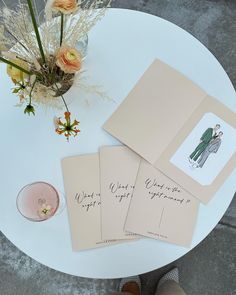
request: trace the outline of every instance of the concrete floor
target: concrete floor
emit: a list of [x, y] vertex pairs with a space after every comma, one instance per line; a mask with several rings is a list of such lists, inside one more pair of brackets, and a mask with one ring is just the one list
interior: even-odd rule
[[[217, 226], [207, 238], [195, 249], [174, 263], [163, 268], [141, 276], [143, 288], [143, 295], [152, 295], [159, 277], [174, 265], [180, 267], [181, 283], [188, 295], [236, 295], [236, 242], [236, 196], [225, 215]], [[114, 0], [113, 7], [119, 7], [140, 10], [162, 17], [178, 25], [191, 33], [213, 52], [228, 73], [235, 87], [236, 85], [236, 51], [235, 47], [236, 35], [236, 0], [230, 0], [118, 0]], [[116, 288], [118, 280], [97, 280], [80, 278], [66, 275], [50, 269], [36, 262], [22, 253], [0, 233], [0, 295], [106, 295]], [[8, 3], [16, 2], [13, 0], [4, 0]], [[36, 3], [41, 6], [40, 0]]]

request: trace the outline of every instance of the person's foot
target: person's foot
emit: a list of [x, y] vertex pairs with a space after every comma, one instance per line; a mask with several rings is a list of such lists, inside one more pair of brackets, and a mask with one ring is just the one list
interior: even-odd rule
[[141, 295], [141, 282], [139, 276], [132, 276], [134, 277], [123, 278], [120, 283], [119, 287], [119, 291], [122, 292], [128, 292], [132, 294], [133, 295]]
[[160, 280], [158, 284], [157, 289], [161, 287], [160, 286], [164, 284], [166, 281], [171, 280], [176, 281], [174, 282], [179, 283], [179, 272], [177, 267], [174, 268], [163, 276]]
[[197, 163], [193, 163], [192, 167], [193, 165], [193, 168], [199, 168], [199, 164]]
[[189, 162], [192, 164], [194, 162], [192, 158], [190, 157], [188, 157]]

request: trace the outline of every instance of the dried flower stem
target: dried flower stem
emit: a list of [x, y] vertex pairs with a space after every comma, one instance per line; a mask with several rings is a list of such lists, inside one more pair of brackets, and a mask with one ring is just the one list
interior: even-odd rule
[[[69, 111], [69, 109], [63, 95], [62, 94], [60, 95], [64, 104], [67, 111], [68, 113]], [[55, 85], [57, 89], [58, 91], [59, 89], [57, 85], [56, 83]]]
[[65, 14], [61, 13], [61, 28], [60, 43], [60, 47], [62, 44], [63, 40], [64, 26], [64, 15]]
[[62, 94], [61, 97], [66, 108], [67, 112], [69, 112], [69, 110], [66, 102]]
[[16, 42], [18, 42], [28, 53], [28, 50], [26, 46], [20, 41], [6, 28], [5, 27], [6, 32], [14, 38]]
[[37, 81], [37, 80], [36, 78], [31, 88], [29, 96], [30, 102], [29, 100], [29, 105], [31, 105], [32, 101], [32, 93], [34, 88]]
[[0, 61], [1, 61], [14, 67], [25, 73], [29, 75], [33, 74], [32, 73], [23, 68], [8, 60], [7, 60], [4, 58], [0, 56]]
[[43, 49], [41, 40], [37, 24], [34, 12], [33, 6], [31, 0], [27, 0], [28, 6], [30, 13], [32, 21], [36, 36], [40, 52], [43, 62], [46, 63], [46, 61]]

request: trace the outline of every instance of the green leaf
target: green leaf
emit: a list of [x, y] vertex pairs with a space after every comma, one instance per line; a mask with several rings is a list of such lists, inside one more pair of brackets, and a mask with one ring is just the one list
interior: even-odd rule
[[34, 107], [30, 104], [28, 105], [27, 105], [24, 111], [24, 114], [32, 115], [31, 114], [35, 115], [35, 111]]

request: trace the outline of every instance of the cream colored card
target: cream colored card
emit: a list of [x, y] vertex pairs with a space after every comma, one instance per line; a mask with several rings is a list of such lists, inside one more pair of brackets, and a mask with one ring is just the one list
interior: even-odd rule
[[140, 162], [140, 157], [128, 148], [124, 146], [112, 146], [110, 147], [104, 147], [100, 148], [100, 171], [101, 193], [101, 200], [102, 204], [101, 209], [102, 231], [102, 239], [108, 240], [113, 239], [134, 239], [138, 237], [131, 233], [124, 231], [124, 226], [128, 210], [133, 193], [134, 186], [138, 171]]
[[197, 218], [199, 205], [199, 201], [190, 194], [188, 193], [158, 170], [151, 165], [146, 161], [142, 159], [136, 182], [133, 196], [125, 225], [125, 230], [145, 236], [188, 247], [191, 245], [192, 238]]
[[[211, 199], [222, 184], [236, 166], [235, 143], [236, 114], [215, 99], [209, 96], [194, 83], [176, 70], [159, 60], [155, 60], [138, 82], [128, 96], [104, 125], [104, 129], [120, 140], [150, 163], [204, 203], [206, 203]], [[203, 135], [208, 130], [210, 137]], [[190, 157], [199, 150], [199, 154]], [[215, 125], [221, 125], [217, 130]]]
[[72, 246], [73, 250], [76, 251], [94, 248], [104, 246], [110, 244], [110, 241], [103, 241], [101, 238], [101, 215], [100, 211], [101, 203], [100, 197], [99, 162], [99, 154], [92, 154], [90, 155], [86, 155], [66, 158], [62, 160], [62, 167], [64, 179], [64, 184], [67, 201], [67, 206], [71, 232]]
[[168, 147], [154, 165], [164, 173], [177, 182], [177, 183], [204, 203], [208, 203], [236, 166], [236, 115], [226, 107], [209, 96], [208, 95], [194, 112], [188, 121], [179, 132], [177, 136], [171, 142]]
[[104, 129], [140, 155], [153, 165], [166, 149], [170, 143], [206, 96], [206, 93], [196, 85], [171, 67], [159, 60], [155, 60], [143, 75], [125, 99], [104, 125]]

